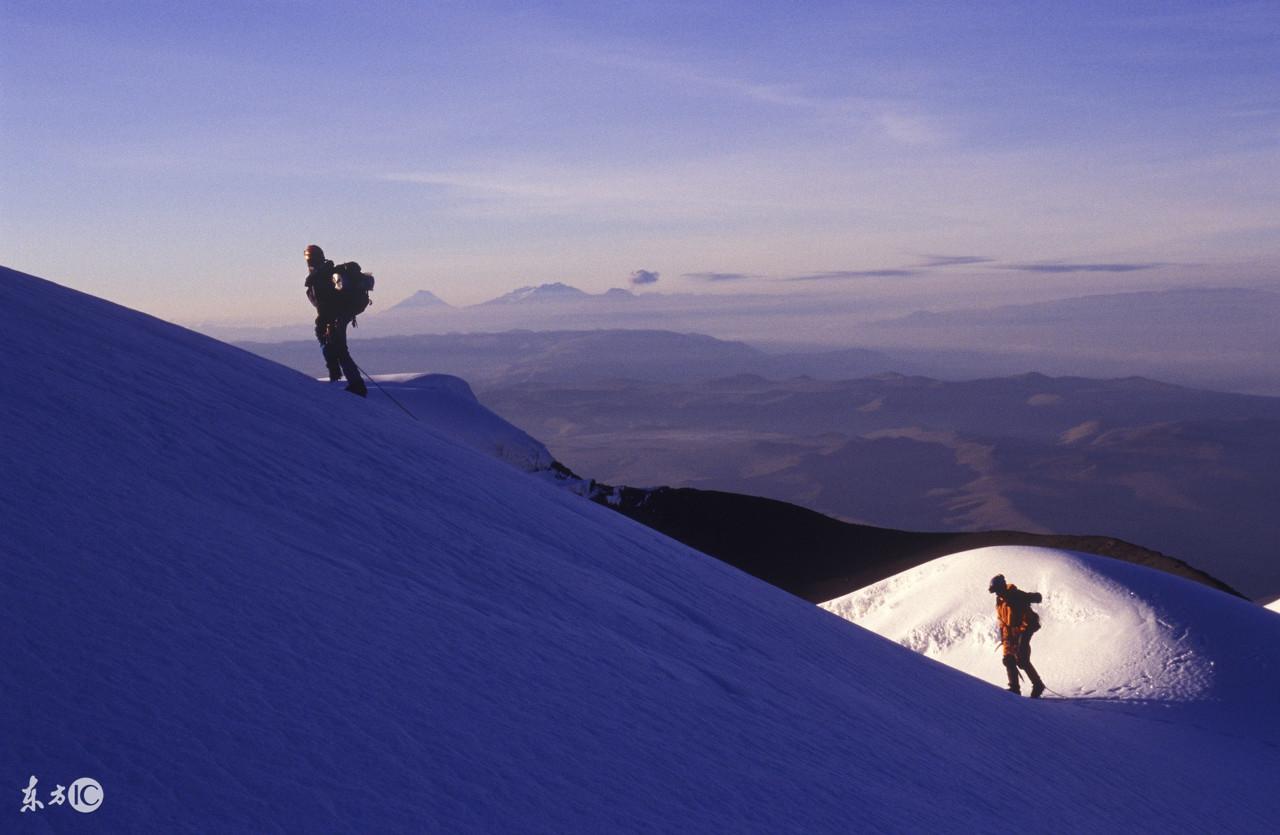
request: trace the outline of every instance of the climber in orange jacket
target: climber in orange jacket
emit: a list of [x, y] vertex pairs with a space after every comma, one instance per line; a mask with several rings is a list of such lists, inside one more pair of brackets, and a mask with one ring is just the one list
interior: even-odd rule
[[1003, 662], [1008, 674], [1008, 691], [1020, 694], [1018, 669], [1025, 671], [1032, 685], [1030, 698], [1040, 698], [1046, 688], [1030, 660], [1030, 638], [1040, 628], [1039, 617], [1031, 608], [1031, 603], [1040, 603], [1043, 597], [1037, 592], [1024, 592], [1011, 584], [1007, 584], [1003, 575], [997, 575], [990, 581], [989, 592], [996, 594], [996, 612], [1000, 627], [1003, 656]]

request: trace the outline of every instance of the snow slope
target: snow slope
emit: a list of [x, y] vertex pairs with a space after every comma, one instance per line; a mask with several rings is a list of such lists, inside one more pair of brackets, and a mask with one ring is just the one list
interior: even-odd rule
[[1210, 722], [1222, 717], [1222, 707], [1229, 705], [1233, 723], [1243, 714], [1274, 712], [1280, 699], [1280, 656], [1275, 643], [1280, 625], [1256, 605], [1153, 569], [1092, 555], [1042, 548], [1001, 546], [965, 552], [938, 559], [822, 605], [834, 613], [938, 661], [1003, 688], [1006, 682], [994, 612], [994, 596], [986, 592], [991, 577], [1000, 572], [1021, 589], [1041, 592], [1044, 602], [1035, 606], [1043, 626], [1033, 639], [1032, 661], [1055, 695], [1205, 705]]
[[[1279, 814], [1280, 733], [1232, 712], [1183, 714], [1183, 703], [1018, 701], [478, 452], [376, 400], [361, 400], [222, 343], [5, 269], [0, 282], [9, 351], [0, 383], [0, 694], [0, 777], [9, 788], [0, 828], [14, 830], [269, 831], [969, 831], [1027, 816], [1054, 831], [1267, 831]], [[21, 813], [22, 790], [35, 775], [41, 796], [84, 775], [103, 784], [103, 807], [86, 817], [62, 805]]]
[[467, 382], [455, 376], [439, 374], [401, 374], [397, 375], [378, 375], [370, 386], [370, 397], [376, 401], [384, 399], [396, 409], [403, 409], [411, 417], [456, 442], [501, 460], [525, 472], [546, 472], [556, 461], [545, 445], [480, 404]]

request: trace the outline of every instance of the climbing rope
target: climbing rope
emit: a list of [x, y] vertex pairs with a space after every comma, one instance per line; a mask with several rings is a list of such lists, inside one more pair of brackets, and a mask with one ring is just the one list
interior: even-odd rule
[[411, 418], [417, 422], [418, 418], [386, 390], [378, 382], [374, 377], [353, 361], [359, 373], [366, 378], [376, 386], [382, 394], [386, 396]]

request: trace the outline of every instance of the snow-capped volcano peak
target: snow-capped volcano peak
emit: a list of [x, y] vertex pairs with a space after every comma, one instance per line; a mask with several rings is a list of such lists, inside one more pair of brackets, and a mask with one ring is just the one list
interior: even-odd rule
[[522, 287], [484, 303], [489, 305], [498, 304], [510, 304], [532, 302], [572, 301], [587, 298], [590, 294], [564, 283], [557, 282], [533, 286]]
[[451, 306], [433, 293], [427, 290], [419, 290], [409, 297], [389, 307], [386, 311], [432, 308], [446, 308]]

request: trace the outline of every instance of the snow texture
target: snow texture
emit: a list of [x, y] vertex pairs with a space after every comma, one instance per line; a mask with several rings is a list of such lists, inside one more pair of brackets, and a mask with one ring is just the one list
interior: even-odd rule
[[[1244, 694], [1245, 671], [1215, 679], [1185, 700], [1022, 700], [921, 656], [463, 445], [379, 399], [363, 400], [225, 344], [7, 269], [0, 276], [9, 352], [0, 384], [0, 633], [5, 644], [0, 666], [0, 829], [5, 831], [300, 832], [328, 831], [723, 832], [973, 831], [1017, 821], [1052, 831], [1270, 831], [1280, 812], [1276, 682]], [[1221, 626], [1255, 631], [1274, 661], [1280, 618], [1208, 591], [1185, 626], [1208, 652], [1226, 651], [1207, 633]], [[62, 805], [21, 813], [22, 790], [35, 775], [42, 793], [85, 775], [103, 784], [102, 809], [84, 816]], [[1114, 580], [1146, 597], [1148, 574]], [[1237, 711], [1247, 696], [1266, 711]]]
[[464, 445], [503, 461], [525, 472], [546, 472], [554, 464], [554, 458], [546, 446], [480, 404], [467, 382], [455, 376], [438, 374], [401, 374], [397, 375], [378, 375], [370, 387], [370, 396], [375, 399], [385, 398], [405, 409], [409, 415], [434, 431]]

